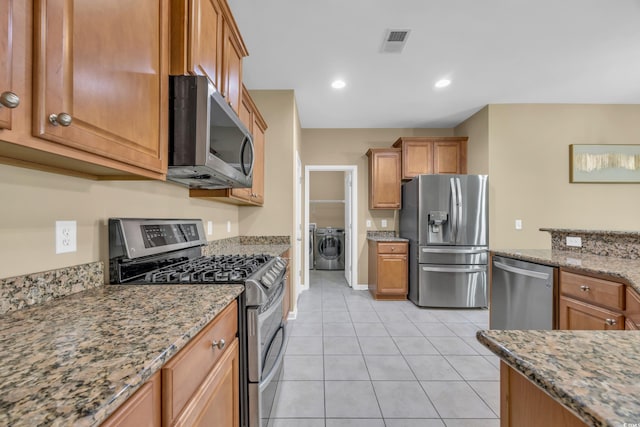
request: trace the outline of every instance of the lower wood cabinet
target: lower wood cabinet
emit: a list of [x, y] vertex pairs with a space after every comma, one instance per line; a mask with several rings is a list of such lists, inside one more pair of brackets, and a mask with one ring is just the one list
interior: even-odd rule
[[369, 240], [369, 258], [368, 285], [369, 291], [375, 299], [394, 300], [405, 300], [408, 292], [408, 244], [405, 242], [384, 242]]
[[500, 376], [500, 427], [543, 427], [552, 426], [575, 427], [583, 427], [587, 425], [566, 408], [545, 393], [520, 373], [510, 367], [501, 361]]
[[[208, 427], [212, 426], [229, 427], [239, 427], [239, 363], [238, 340], [234, 339], [222, 357], [210, 372], [192, 398], [186, 405], [172, 426], [197, 427]], [[195, 365], [192, 369], [198, 369]]]
[[559, 328], [571, 330], [620, 330], [625, 329], [625, 320], [623, 312], [625, 308], [625, 284], [609, 280], [561, 270], [559, 280], [560, 284], [559, 313]]
[[640, 296], [633, 290], [627, 286], [626, 293], [625, 329], [632, 330], [640, 330]]
[[161, 423], [161, 387], [160, 372], [157, 372], [101, 425], [104, 427], [160, 427]]
[[559, 325], [560, 329], [573, 330], [622, 330], [625, 326], [624, 316], [620, 313], [591, 304], [563, 296], [561, 296], [559, 305], [560, 315], [560, 320]]
[[[235, 301], [225, 309], [162, 368], [162, 423], [164, 427], [182, 425], [186, 426], [198, 420], [204, 420], [212, 405], [233, 406], [239, 403], [237, 368], [237, 330], [238, 308]], [[224, 388], [234, 402], [230, 403], [214, 395], [220, 394], [220, 387]], [[220, 427], [237, 426], [237, 424], [227, 424], [216, 421], [215, 425]], [[236, 379], [231, 381], [230, 373], [235, 362]], [[238, 420], [239, 412], [231, 416], [231, 420]], [[212, 425], [214, 419], [207, 425]]]

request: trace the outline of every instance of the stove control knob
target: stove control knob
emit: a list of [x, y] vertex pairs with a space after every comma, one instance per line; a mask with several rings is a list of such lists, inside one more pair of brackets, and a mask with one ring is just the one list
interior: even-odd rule
[[267, 287], [269, 287], [273, 284], [273, 280], [270, 280], [266, 275], [261, 278], [261, 280], [262, 284]]

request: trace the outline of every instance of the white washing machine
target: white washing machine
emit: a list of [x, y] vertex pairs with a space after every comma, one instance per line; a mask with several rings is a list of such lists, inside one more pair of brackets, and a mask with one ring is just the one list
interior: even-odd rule
[[314, 250], [315, 270], [344, 270], [344, 233], [344, 229], [327, 227], [325, 228], [317, 228], [315, 232]]

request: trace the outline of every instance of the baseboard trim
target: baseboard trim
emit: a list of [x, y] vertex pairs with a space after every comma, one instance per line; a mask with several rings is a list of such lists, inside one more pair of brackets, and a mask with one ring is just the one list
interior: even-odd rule
[[294, 310], [290, 311], [289, 311], [287, 319], [290, 320], [295, 320], [297, 317], [297, 306]]
[[368, 284], [354, 284], [352, 287], [353, 290], [368, 290]]

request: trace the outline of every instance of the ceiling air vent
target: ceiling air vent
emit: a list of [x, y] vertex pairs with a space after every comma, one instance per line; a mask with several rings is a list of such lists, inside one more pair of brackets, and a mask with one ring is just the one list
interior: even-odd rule
[[384, 53], [399, 53], [403, 50], [411, 30], [403, 29], [390, 29], [386, 30], [383, 44], [381, 50]]

